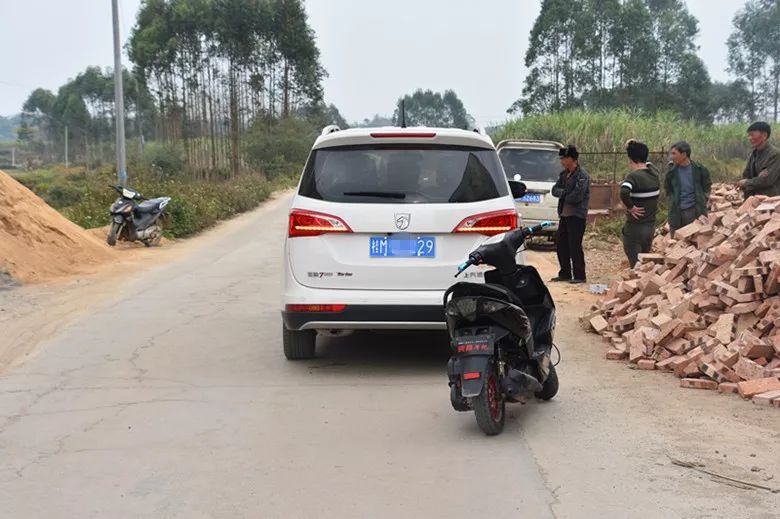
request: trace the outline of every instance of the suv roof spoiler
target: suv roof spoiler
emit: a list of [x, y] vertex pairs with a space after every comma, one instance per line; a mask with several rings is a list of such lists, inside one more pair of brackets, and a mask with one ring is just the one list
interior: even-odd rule
[[507, 139], [499, 142], [496, 147], [499, 148], [504, 146], [515, 145], [532, 145], [553, 146], [557, 149], [563, 148], [562, 144], [558, 142], [549, 140], [521, 139]]
[[328, 125], [323, 128], [321, 132], [321, 136], [329, 135], [330, 134], [341, 130], [339, 126], [335, 125]]

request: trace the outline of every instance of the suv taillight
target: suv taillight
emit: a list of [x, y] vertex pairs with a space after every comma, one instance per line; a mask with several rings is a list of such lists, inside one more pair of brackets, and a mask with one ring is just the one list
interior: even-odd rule
[[351, 233], [352, 231], [344, 221], [338, 217], [318, 212], [295, 209], [289, 214], [289, 220], [288, 237], [306, 237], [317, 236], [328, 233]]
[[478, 214], [467, 218], [458, 224], [453, 231], [455, 233], [476, 233], [491, 236], [510, 231], [518, 227], [518, 215], [515, 209]]

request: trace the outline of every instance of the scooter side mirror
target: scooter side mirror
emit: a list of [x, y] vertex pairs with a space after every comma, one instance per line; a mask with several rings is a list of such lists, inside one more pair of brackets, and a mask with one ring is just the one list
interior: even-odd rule
[[510, 180], [508, 181], [510, 188], [511, 192], [514, 199], [520, 199], [526, 194], [527, 190], [527, 186], [522, 182], [514, 180]]

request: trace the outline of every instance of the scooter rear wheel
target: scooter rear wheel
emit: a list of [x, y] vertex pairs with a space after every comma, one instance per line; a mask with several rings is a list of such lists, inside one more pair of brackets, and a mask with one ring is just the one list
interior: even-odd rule
[[501, 393], [499, 381], [495, 368], [491, 368], [489, 372], [481, 393], [474, 399], [473, 404], [476, 420], [480, 428], [485, 434], [490, 436], [500, 434], [504, 428], [505, 420], [505, 401]]

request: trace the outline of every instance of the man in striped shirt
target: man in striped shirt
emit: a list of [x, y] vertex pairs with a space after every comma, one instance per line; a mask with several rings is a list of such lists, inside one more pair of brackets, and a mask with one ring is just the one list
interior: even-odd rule
[[654, 235], [660, 190], [660, 178], [657, 168], [648, 166], [649, 149], [645, 144], [637, 141], [630, 141], [627, 145], [627, 153], [631, 171], [627, 176], [621, 186], [621, 200], [628, 212], [626, 222], [623, 229], [623, 246], [631, 268], [635, 266], [638, 260], [638, 254], [650, 252]]

